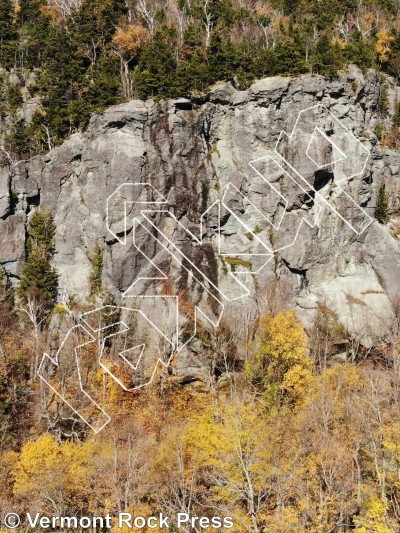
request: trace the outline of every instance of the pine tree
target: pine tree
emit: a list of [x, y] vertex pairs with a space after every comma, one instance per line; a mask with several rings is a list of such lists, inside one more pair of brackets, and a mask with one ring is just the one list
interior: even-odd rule
[[17, 43], [17, 33], [13, 23], [13, 12], [14, 10], [12, 0], [0, 0], [0, 67], [7, 68], [11, 67], [14, 63]]
[[330, 37], [326, 34], [322, 34], [316, 44], [311, 55], [311, 63], [314, 72], [329, 77], [336, 77], [341, 64], [341, 49], [336, 45], [332, 45]]
[[43, 246], [47, 253], [50, 259], [53, 255], [55, 250], [54, 245], [54, 240], [56, 229], [53, 217], [50, 212], [36, 212], [31, 218], [29, 232], [29, 239], [34, 246]]
[[284, 12], [285, 15], [293, 15], [297, 11], [299, 3], [299, 0], [283, 0]]
[[387, 84], [382, 80], [378, 102], [378, 109], [381, 115], [386, 115], [388, 111], [389, 107], [389, 94]]
[[18, 23], [22, 26], [26, 24], [36, 24], [41, 16], [41, 8], [46, 5], [45, 0], [19, 0], [19, 7], [17, 19]]
[[106, 108], [119, 102], [121, 98], [121, 89], [119, 81], [119, 66], [117, 58], [113, 55], [105, 53], [93, 68], [92, 81], [86, 92], [82, 98], [73, 98], [68, 104], [66, 111], [66, 116], [75, 128], [82, 128], [86, 127], [89, 121], [91, 113], [104, 111]]
[[250, 72], [254, 77], [259, 78], [270, 76], [275, 72], [277, 72], [276, 57], [273, 50], [265, 48], [262, 44], [256, 42], [254, 47], [252, 46], [249, 51], [250, 58], [249, 65]]
[[76, 87], [85, 87], [85, 74], [86, 68], [85, 61], [79, 53], [76, 44], [69, 33], [69, 29], [55, 28], [51, 27], [47, 36], [44, 53], [45, 68], [38, 73], [37, 86], [39, 90], [45, 112], [39, 121], [38, 125], [40, 129], [47, 127], [54, 143], [59, 143], [69, 134], [75, 125], [72, 121], [69, 112], [70, 102], [78, 97]]
[[198, 29], [193, 25], [189, 25], [184, 34], [184, 40], [182, 48], [180, 60], [177, 69], [175, 79], [174, 93], [181, 96], [189, 96], [194, 91], [203, 91], [209, 83], [209, 69], [202, 45], [202, 36]]
[[33, 247], [27, 260], [23, 266], [21, 276], [21, 280], [18, 286], [17, 291], [20, 297], [24, 300], [30, 297], [44, 304], [50, 308], [54, 306], [57, 297], [58, 289], [58, 275], [56, 271], [51, 265], [46, 248], [42, 245]]
[[175, 58], [172, 44], [175, 40], [176, 36], [167, 29], [163, 29], [156, 32], [153, 38], [144, 48], [134, 78], [135, 88], [141, 98], [145, 98], [151, 96], [170, 96], [173, 90], [175, 84], [176, 68], [176, 58]]
[[214, 32], [207, 52], [209, 67], [209, 78], [211, 83], [222, 80], [228, 80], [232, 78], [240, 65], [239, 55], [233, 46], [230, 38], [224, 38], [223, 32]]
[[368, 41], [365, 40], [360, 30], [355, 30], [351, 35], [348, 43], [344, 52], [345, 57], [348, 62], [356, 64], [363, 72], [372, 67], [374, 63], [374, 52]]
[[50, 31], [50, 20], [46, 13], [45, 8], [47, 4], [46, 0], [20, 0], [19, 5], [19, 9], [17, 17], [17, 22], [24, 37], [21, 49], [21, 57], [23, 57], [24, 66], [31, 68], [36, 68], [43, 65], [44, 54], [46, 47], [47, 38]]
[[53, 217], [50, 212], [38, 213], [33, 215], [30, 225], [27, 246], [27, 259], [22, 269], [20, 282], [17, 288], [17, 292], [22, 300], [33, 298], [48, 308], [53, 307], [57, 298], [58, 288], [58, 275], [51, 263], [55, 251], [54, 244], [55, 227]]
[[301, 35], [292, 27], [285, 36], [280, 39], [274, 51], [274, 67], [275, 71], [274, 74], [298, 74], [304, 72], [307, 70], [305, 62], [305, 45]]
[[379, 189], [374, 214], [375, 218], [377, 219], [379, 223], [384, 224], [388, 219], [389, 213], [389, 209], [388, 196], [385, 189], [385, 185], [386, 184], [382, 183]]
[[325, 30], [332, 27], [334, 23], [340, 16], [344, 16], [356, 8], [356, 3], [352, 0], [321, 0], [317, 2], [312, 1], [308, 3], [308, 5], [303, 2], [300, 3], [301, 8], [306, 7], [306, 10], [310, 13], [309, 17], [313, 22], [316, 29], [321, 30]]
[[91, 50], [94, 55], [90, 58], [86, 58], [89, 63], [95, 63], [97, 59], [100, 55], [103, 47], [111, 42], [121, 17], [127, 13], [125, 0], [83, 0], [82, 4], [79, 10], [69, 23], [68, 28], [74, 42], [82, 55], [87, 55], [87, 50]]
[[391, 45], [392, 51], [389, 61], [386, 67], [390, 74], [397, 78], [397, 80], [400, 80], [400, 31], [393, 29], [391, 33], [392, 33], [395, 38]]

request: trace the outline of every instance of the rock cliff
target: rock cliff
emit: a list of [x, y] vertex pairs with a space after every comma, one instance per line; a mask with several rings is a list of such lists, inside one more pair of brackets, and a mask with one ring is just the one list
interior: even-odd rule
[[[168, 101], [130, 101], [92, 117], [87, 131], [76, 134], [46, 155], [0, 170], [0, 261], [12, 282], [16, 284], [25, 255], [25, 236], [30, 217], [36, 208], [52, 211], [57, 227], [55, 265], [60, 275], [60, 292], [84, 299], [88, 292], [90, 258], [97, 242], [103, 251], [103, 286], [118, 304], [133, 306], [133, 296], [179, 294], [188, 306], [201, 308], [211, 321], [220, 315], [218, 292], [224, 293], [222, 326], [234, 329], [245, 347], [248, 326], [259, 313], [283, 304], [292, 306], [309, 329], [321, 304], [335, 312], [344, 328], [368, 347], [385, 339], [400, 292], [400, 245], [396, 214], [400, 199], [400, 153], [382, 148], [373, 132], [379, 121], [380, 78], [373, 70], [364, 75], [352, 67], [337, 80], [329, 81], [320, 76], [282, 77], [259, 80], [246, 90], [239, 90], [230, 83], [214, 86], [207, 95]], [[378, 189], [384, 181], [393, 215], [386, 226], [372, 220]], [[170, 306], [141, 301], [153, 323], [170, 328], [175, 318]], [[305, 118], [304, 129], [286, 142], [280, 133], [295, 131], [300, 112], [313, 107], [313, 118]], [[157, 293], [149, 279], [159, 267], [170, 276]], [[194, 344], [178, 366], [182, 373], [197, 365]], [[152, 184], [152, 198], [138, 188], [124, 197], [125, 184]], [[195, 244], [201, 216], [211, 207], [203, 219], [208, 245]], [[343, 126], [344, 138], [328, 137], [334, 116]], [[150, 202], [147, 224], [133, 223], [134, 216], [140, 221], [140, 202]], [[165, 248], [158, 239], [156, 227], [169, 239]], [[107, 199], [122, 187], [109, 203], [109, 231], [107, 227]], [[391, 103], [396, 97], [396, 87], [389, 88]], [[158, 192], [167, 202], [156, 207]], [[363, 173], [353, 176], [351, 171], [359, 165]], [[204, 280], [192, 273], [197, 269], [205, 275]], [[216, 241], [219, 232], [221, 249], [218, 253]], [[167, 251], [175, 246], [180, 257]], [[188, 237], [183, 228], [190, 229], [193, 239]], [[181, 308], [180, 313], [188, 317], [190, 312]], [[223, 200], [217, 214], [217, 200]], [[280, 158], [275, 149], [279, 140]]]

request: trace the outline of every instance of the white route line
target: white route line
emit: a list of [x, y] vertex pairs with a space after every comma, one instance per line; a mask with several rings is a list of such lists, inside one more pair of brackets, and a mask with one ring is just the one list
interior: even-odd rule
[[[83, 389], [79, 365], [78, 349], [96, 340], [95, 335], [113, 326], [120, 329], [103, 338], [98, 359], [99, 365], [126, 391], [137, 390], [151, 383], [159, 366], [168, 367], [173, 356], [181, 351], [197, 335], [197, 322], [200, 317], [214, 327], [219, 326], [225, 307], [224, 301], [231, 302], [249, 295], [251, 291], [236, 277], [259, 273], [271, 260], [276, 252], [289, 248], [295, 244], [304, 223], [313, 228], [318, 222], [322, 212], [322, 205], [326, 205], [358, 235], [374, 221], [354, 200], [346, 191], [337, 186], [336, 191], [346, 196], [366, 220], [361, 230], [357, 230], [335, 207], [318, 192], [296, 166], [295, 162], [288, 161], [282, 148], [286, 140], [289, 146], [296, 141], [296, 135], [301, 132], [301, 141], [305, 143], [310, 136], [304, 155], [319, 169], [333, 166], [346, 161], [350, 166], [344, 177], [336, 181], [336, 185], [364, 173], [371, 152], [324, 106], [317, 104], [300, 112], [290, 135], [282, 130], [274, 150], [274, 157], [267, 155], [249, 162], [250, 166], [284, 205], [282, 214], [276, 223], [267, 216], [230, 181], [224, 189], [221, 200], [215, 201], [200, 217], [199, 231], [200, 238], [196, 236], [177, 219], [173, 213], [160, 207], [169, 205], [164, 197], [151, 183], [123, 183], [107, 198], [106, 211], [106, 224], [109, 232], [122, 246], [127, 244], [128, 203], [132, 208], [141, 207], [132, 216], [133, 246], [144, 258], [156, 275], [139, 275], [123, 294], [123, 298], [152, 298], [156, 300], [168, 298], [175, 300], [175, 316], [176, 324], [173, 335], [169, 337], [140, 309], [122, 306], [104, 306], [82, 314], [80, 318], [84, 325], [74, 326], [69, 330], [54, 359], [45, 353], [38, 369], [38, 376], [96, 433], [102, 430], [110, 420], [109, 416]], [[227, 251], [221, 252], [221, 205], [245, 229], [265, 252], [232, 252], [233, 257], [265, 258], [265, 262], [255, 269], [236, 270], [229, 273], [239, 294], [234, 297], [228, 295], [197, 265], [151, 220], [150, 216], [156, 214], [165, 219], [169, 217], [175, 225], [195, 245], [204, 246], [203, 234], [205, 217], [213, 210], [217, 210], [218, 223], [212, 237], [217, 238], [206, 243], [216, 247], [218, 256], [225, 258], [230, 255]], [[106, 309], [116, 312], [136, 312], [170, 345], [169, 355], [166, 361], [159, 356], [151, 364], [155, 367], [146, 382], [129, 388], [112, 372], [103, 359], [107, 339], [126, 333], [131, 329], [123, 320], [97, 328], [89, 323], [89, 318], [97, 313], [104, 313]], [[214, 312], [215, 318], [206, 313], [198, 305], [194, 305], [194, 315], [193, 334], [184, 342], [180, 342], [179, 295], [157, 295], [130, 294], [141, 281], [163, 282], [170, 279], [145, 252], [136, 239], [138, 227], [151, 238], [181, 267], [185, 269], [219, 306], [219, 313]], [[270, 226], [279, 231], [288, 212], [289, 201], [258, 167], [258, 163], [274, 164], [274, 171], [278, 170], [285, 179], [289, 178], [299, 189], [313, 201], [313, 220], [308, 220], [305, 214], [301, 217], [295, 234], [290, 244], [275, 248], [270, 242], [266, 242], [242, 220], [240, 216], [229, 206], [229, 198], [239, 198]], [[97, 426], [93, 425], [59, 393], [43, 375], [44, 364], [48, 361], [59, 368], [61, 351], [72, 332], [81, 328], [92, 340], [74, 347], [75, 359], [80, 389], [98, 411], [98, 416], [103, 416], [105, 421]], [[142, 343], [122, 351], [117, 355], [136, 373], [145, 357], [146, 345]], [[317, 143], [316, 134], [322, 136], [338, 157], [326, 163], [319, 163], [313, 158], [312, 147]], [[345, 139], [348, 155], [323, 131], [317, 122], [331, 120], [331, 129]], [[122, 219], [112, 220], [112, 208], [122, 203]], [[127, 356], [135, 351], [139, 352], [134, 365]], [[282, 162], [300, 179], [300, 183], [282, 166]], [[220, 298], [209, 290], [213, 288]], [[362, 152], [357, 156], [355, 148]], [[314, 193], [315, 197], [310, 197], [310, 190]]]
[[[323, 203], [339, 217], [354, 232], [359, 235], [373, 223], [373, 218], [368, 215], [366, 211], [362, 209], [348, 193], [338, 186], [336, 190], [341, 194], [346, 196], [354, 207], [361, 211], [367, 220], [360, 230], [357, 230], [346, 218], [341, 215], [335, 207], [318, 192], [298, 170], [294, 165], [285, 158], [284, 151], [278, 151], [279, 148], [285, 138], [289, 141], [294, 140], [296, 136], [296, 132], [300, 129], [303, 139], [307, 132], [300, 128], [299, 123], [303, 116], [310, 111], [321, 111], [335, 122], [339, 127], [345, 131], [353, 142], [364, 152], [365, 160], [361, 167], [357, 168], [357, 163], [360, 162], [358, 158], [353, 163], [353, 168], [347, 176], [336, 183], [338, 184], [347, 181], [356, 176], [362, 175], [365, 170], [371, 152], [357, 139], [351, 131], [347, 128], [322, 104], [318, 104], [300, 112], [297, 119], [290, 136], [283, 130], [278, 139], [275, 149], [276, 154], [314, 191], [316, 198]], [[322, 133], [321, 129], [314, 126], [311, 136], [306, 153], [307, 157], [319, 168], [322, 167], [313, 160], [308, 154], [313, 137], [316, 130]], [[337, 163], [349, 159], [335, 143], [323, 133], [324, 137], [331, 143], [334, 148], [344, 155], [344, 159], [335, 160]], [[336, 163], [335, 162], [331, 162], [325, 166], [329, 166]], [[353, 150], [350, 155], [355, 155]]]
[[[96, 332], [101, 332], [113, 326], [122, 326], [123, 329], [108, 335], [103, 338], [98, 361], [101, 367], [126, 391], [130, 392], [144, 387], [152, 382], [159, 364], [168, 367], [173, 356], [176, 350], [175, 346], [171, 340], [139, 309], [122, 306], [104, 306], [88, 312], [81, 315], [81, 319], [88, 327], [92, 329], [90, 325], [87, 321], [87, 317], [96, 313], [97, 312], [102, 312], [106, 309], [114, 309], [120, 311], [134, 312], [139, 314], [149, 323], [151, 327], [155, 329], [159, 335], [163, 337], [170, 345], [170, 355], [167, 362], [164, 362], [161, 358], [157, 358], [154, 364], [154, 369], [149, 379], [144, 383], [128, 389], [121, 381], [109, 368], [103, 361], [104, 352], [107, 340], [112, 337], [123, 334], [131, 329], [122, 319], [113, 324], [94, 330]], [[138, 369], [144, 353], [145, 344], [134, 346], [117, 354], [135, 371], [139, 370]], [[136, 365], [133, 365], [123, 354], [128, 351], [132, 351], [142, 345], [142, 350]]]
[[[99, 433], [109, 422], [111, 418], [89, 394], [84, 390], [81, 377], [79, 356], [77, 350], [94, 342], [96, 339], [88, 330], [81, 325], [76, 325], [71, 328], [66, 335], [54, 359], [49, 354], [45, 353], [39, 366], [37, 373], [40, 379], [48, 385], [53, 392], [61, 398], [95, 433]], [[89, 399], [91, 404], [99, 411], [98, 418], [104, 417], [104, 422], [96, 426], [91, 424], [88, 419], [83, 416], [61, 393], [54, 388], [50, 382], [46, 379], [44, 365], [48, 362], [57, 367], [60, 365], [60, 354], [70, 335], [77, 330], [82, 331], [82, 330], [92, 339], [84, 343], [78, 345], [74, 347], [76, 370], [77, 368], [79, 385], [81, 392]]]

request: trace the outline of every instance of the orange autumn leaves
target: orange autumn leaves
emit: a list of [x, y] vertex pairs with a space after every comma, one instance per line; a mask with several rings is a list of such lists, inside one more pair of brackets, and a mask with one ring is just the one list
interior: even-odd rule
[[200, 515], [209, 513], [233, 516], [237, 533], [315, 533], [331, 531], [355, 531], [359, 533], [395, 533], [400, 491], [400, 460], [397, 387], [399, 379], [368, 364], [358, 368], [346, 363], [323, 368], [318, 373], [308, 353], [307, 338], [293, 312], [280, 312], [273, 316], [262, 317], [247, 368], [247, 378], [212, 396], [201, 389], [164, 384], [163, 389], [154, 386], [132, 400], [118, 399], [112, 424], [97, 437], [87, 437], [82, 443], [77, 440], [58, 442], [54, 436], [45, 435], [25, 443], [20, 452], [2, 455], [4, 475], [10, 480], [3, 485], [17, 509], [31, 507], [49, 513], [114, 513], [139, 509], [149, 514], [163, 512], [172, 516], [183, 511]]
[[145, 27], [138, 25], [132, 24], [123, 29], [118, 29], [113, 39], [113, 43], [123, 56], [136, 57], [143, 47], [149, 37], [149, 32]]

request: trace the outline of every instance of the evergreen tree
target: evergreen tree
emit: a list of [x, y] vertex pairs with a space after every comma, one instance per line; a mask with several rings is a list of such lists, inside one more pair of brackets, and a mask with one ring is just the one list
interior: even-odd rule
[[17, 288], [17, 292], [23, 300], [30, 297], [44, 304], [50, 308], [54, 306], [57, 297], [58, 289], [58, 275], [56, 271], [51, 265], [46, 248], [42, 245], [40, 246], [35, 246], [31, 251], [27, 260], [22, 269], [21, 280]]
[[284, 14], [287, 15], [294, 15], [297, 11], [299, 3], [300, 0], [283, 0], [283, 4]]
[[341, 51], [339, 47], [331, 43], [331, 40], [327, 34], [322, 34], [316, 44], [311, 55], [311, 62], [313, 71], [328, 77], [336, 77], [342, 62], [341, 59]]
[[93, 69], [92, 80], [86, 92], [82, 98], [75, 98], [70, 101], [66, 110], [70, 121], [76, 128], [81, 127], [86, 127], [89, 121], [91, 112], [103, 112], [106, 108], [119, 102], [121, 98], [121, 89], [118, 78], [119, 74], [119, 65], [116, 57], [110, 53], [104, 53]]
[[46, 4], [45, 0], [19, 0], [18, 4], [19, 6], [17, 20], [20, 26], [27, 24], [33, 25], [37, 23], [41, 16], [41, 10]]
[[374, 51], [370, 44], [363, 38], [362, 34], [358, 29], [351, 34], [348, 45], [346, 47], [344, 55], [348, 62], [356, 64], [359, 68], [365, 72], [367, 69], [372, 67], [374, 63]]
[[211, 83], [219, 81], [232, 79], [236, 71], [240, 65], [240, 60], [238, 52], [233, 46], [230, 38], [224, 38], [223, 32], [215, 32], [212, 37], [208, 51], [207, 51], [209, 67], [209, 79]]
[[[376, 65], [376, 46], [379, 41], [378, 25], [373, 16], [364, 19], [371, 31], [354, 31], [343, 49], [332, 43], [331, 36], [337, 19], [352, 12], [361, 16], [355, 0], [318, 0], [272, 0], [273, 11], [262, 6], [255, 11], [232, 0], [210, 0], [206, 2], [178, 0], [177, 6], [189, 23], [182, 38], [177, 20], [169, 11], [156, 10], [148, 16], [143, 14], [141, 21], [128, 19], [126, 0], [81, 0], [80, 6], [64, 16], [47, 0], [0, 0], [0, 67], [10, 68], [15, 65], [23, 69], [35, 69], [35, 87], [31, 86], [41, 99], [42, 107], [30, 124], [19, 123], [7, 140], [14, 154], [32, 155], [58, 144], [73, 132], [87, 125], [91, 113], [100, 111], [131, 96], [133, 90], [141, 98], [188, 96], [194, 92], [203, 92], [212, 82], [231, 79], [239, 88], [245, 88], [254, 78], [272, 75], [297, 75], [311, 70], [326, 76], [335, 76], [342, 64], [355, 63], [365, 70]], [[123, 75], [115, 55], [115, 38], [117, 34], [123, 35], [138, 22], [146, 34], [133, 58], [126, 56]], [[390, 29], [390, 52], [381, 68], [400, 78], [400, 32]], [[394, 22], [393, 0], [377, 0], [386, 22]], [[323, 32], [309, 54], [316, 30]]]
[[389, 107], [389, 94], [387, 85], [383, 77], [381, 80], [380, 92], [378, 102], [378, 109], [381, 115], [385, 115], [388, 113]]
[[118, 80], [118, 65], [115, 57], [110, 53], [109, 46], [120, 19], [126, 12], [125, 0], [84, 0], [80, 8], [64, 25], [54, 26], [49, 23], [49, 18], [42, 14], [41, 4], [43, 0], [24, 0], [25, 5], [20, 14], [21, 21], [31, 21], [36, 17], [37, 21], [45, 20], [47, 24], [45, 42], [41, 48], [41, 58], [45, 67], [38, 73], [37, 84], [45, 113], [35, 117], [37, 130], [35, 145], [42, 145], [43, 132], [49, 132], [52, 143], [57, 144], [74, 131], [87, 125], [91, 113], [104, 110], [108, 106], [120, 102], [120, 88]]
[[111, 42], [121, 17], [127, 13], [126, 5], [124, 0], [83, 0], [80, 8], [68, 24], [68, 28], [72, 39], [80, 54], [86, 57], [89, 66], [95, 63], [100, 56], [103, 47]]
[[12, 0], [0, 0], [0, 67], [7, 68], [13, 66], [15, 59], [15, 55], [17, 43], [17, 33], [13, 23], [13, 5]]
[[400, 102], [396, 102], [395, 105], [395, 111], [393, 117], [393, 126], [397, 128], [400, 128]]
[[29, 237], [30, 246], [43, 246], [47, 253], [49, 258], [51, 258], [55, 251], [54, 244], [54, 240], [56, 229], [53, 217], [50, 212], [35, 212], [30, 222]]
[[338, 18], [347, 14], [356, 9], [357, 5], [355, 0], [321, 0], [317, 2], [311, 2], [307, 5], [302, 2], [302, 7], [306, 6], [306, 9], [310, 14], [315, 26], [318, 30], [324, 30], [331, 29], [333, 25]]
[[278, 69], [276, 65], [276, 56], [273, 50], [267, 49], [260, 44], [256, 42], [251, 48], [249, 52], [250, 58], [250, 72], [256, 77], [260, 78], [271, 75], [277, 72]]
[[385, 185], [382, 183], [379, 189], [374, 214], [375, 218], [377, 219], [379, 223], [384, 224], [388, 219], [389, 213], [389, 209], [388, 196], [385, 189]]
[[14, 120], [13, 124], [10, 125], [8, 132], [4, 139], [4, 143], [7, 152], [11, 155], [14, 160], [18, 160], [23, 159], [29, 156], [29, 141], [27, 133], [27, 127], [26, 122], [22, 119]]
[[189, 96], [194, 91], [203, 91], [209, 83], [209, 70], [206, 58], [202, 46], [202, 36], [198, 29], [193, 25], [189, 25], [184, 34], [184, 40], [182, 48], [180, 60], [176, 71], [174, 93], [181, 96]]
[[22, 41], [20, 52], [22, 66], [30, 68], [36, 68], [43, 65], [43, 55], [46, 48], [47, 38], [50, 31], [50, 20], [46, 13], [45, 8], [47, 4], [46, 0], [20, 0], [19, 5], [19, 9], [17, 17], [17, 23], [24, 38]]
[[8, 86], [6, 93], [6, 99], [7, 107], [10, 113], [14, 115], [18, 108], [22, 106], [23, 102], [23, 98], [22, 93], [19, 87], [12, 84]]
[[393, 35], [394, 39], [390, 46], [392, 51], [389, 61], [385, 66], [390, 74], [400, 80], [400, 31], [392, 30], [391, 34]]
[[17, 288], [17, 292], [23, 300], [33, 298], [42, 304], [43, 307], [50, 308], [54, 306], [57, 297], [58, 289], [58, 275], [51, 263], [55, 251], [54, 242], [55, 227], [53, 218], [51, 214], [47, 212], [41, 213], [37, 212], [33, 216], [30, 224], [28, 241], [27, 242], [27, 259], [22, 269], [20, 282]]
[[151, 96], [170, 96], [173, 91], [177, 67], [172, 44], [175, 39], [167, 29], [163, 29], [156, 32], [153, 38], [144, 48], [140, 58], [137, 70], [134, 77], [135, 88], [140, 98], [145, 98]]
[[79, 97], [79, 91], [82, 95], [85, 85], [85, 63], [78, 51], [77, 47], [66, 30], [50, 27], [44, 52], [45, 56], [45, 67], [38, 75], [37, 84], [45, 111], [41, 118], [37, 117], [39, 129], [48, 128], [53, 142], [58, 143], [67, 136], [76, 125], [72, 122], [69, 110], [70, 102]]
[[293, 28], [289, 29], [288, 34], [280, 39], [275, 49], [274, 53], [275, 59], [274, 64], [275, 74], [299, 74], [307, 71], [305, 60], [305, 45], [298, 31]]

